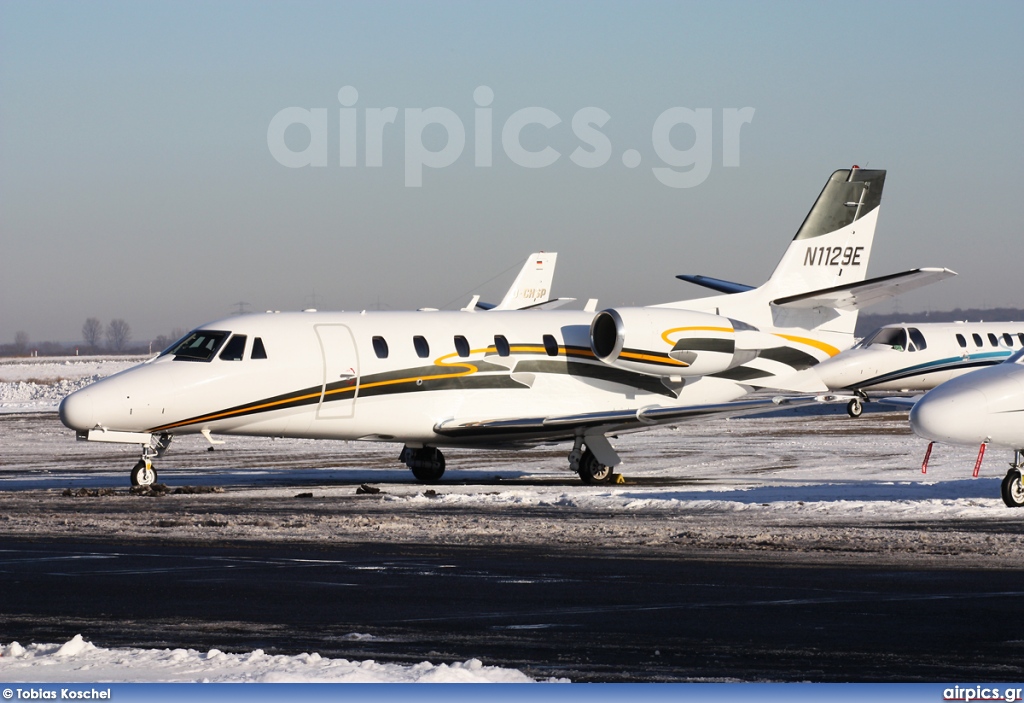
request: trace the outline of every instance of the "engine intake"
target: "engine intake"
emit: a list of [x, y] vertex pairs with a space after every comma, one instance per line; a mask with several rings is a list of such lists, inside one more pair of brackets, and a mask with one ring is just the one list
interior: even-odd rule
[[616, 367], [649, 375], [691, 377], [721, 372], [742, 364], [756, 356], [756, 352], [737, 350], [736, 341], [737, 324], [728, 318], [701, 312], [662, 308], [623, 308], [603, 310], [594, 317], [590, 329], [591, 349], [598, 359]]

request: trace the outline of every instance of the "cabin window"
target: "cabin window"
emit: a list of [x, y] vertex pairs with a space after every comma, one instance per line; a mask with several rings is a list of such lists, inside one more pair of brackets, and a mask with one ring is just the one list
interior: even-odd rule
[[993, 333], [988, 333], [988, 337], [991, 347], [997, 347], [998, 343], [997, 336]]
[[246, 335], [237, 335], [232, 336], [219, 355], [220, 360], [233, 361], [240, 361], [243, 357], [247, 339]]
[[1022, 345], [1024, 345], [1024, 333], [1018, 333], [1017, 336]]
[[419, 358], [427, 358], [429, 355], [429, 345], [426, 339], [422, 336], [417, 335], [413, 337], [414, 347]]
[[558, 356], [558, 344], [555, 338], [549, 334], [543, 335], [543, 342], [545, 350], [548, 356]]
[[188, 335], [177, 344], [173, 349], [168, 352], [173, 354], [175, 360], [208, 362], [212, 359], [230, 333], [222, 331], [197, 330]]
[[501, 335], [495, 335], [494, 340], [494, 345], [498, 355], [502, 357], [508, 357], [510, 354], [510, 346], [505, 336]]
[[380, 336], [374, 336], [372, 339], [373, 348], [377, 358], [384, 359], [388, 358], [389, 352], [388, 344], [384, 338]]
[[966, 340], [963, 335], [958, 333], [956, 335], [956, 339], [958, 343], [961, 348], [966, 348], [967, 344]]
[[251, 359], [267, 359], [267, 353], [262, 340], [260, 337], [256, 337], [255, 336], [251, 353]]
[[974, 333], [973, 332], [972, 337], [973, 341], [976, 347], [981, 347], [983, 344], [980, 334]]
[[1008, 333], [1003, 333], [1002, 337], [1004, 341], [1007, 346], [1012, 348], [1014, 344], [1014, 340], [1012, 335]]
[[916, 328], [909, 328], [908, 332], [912, 343], [912, 350], [915, 351], [927, 349], [927, 343], [922, 333]]
[[469, 343], [465, 337], [457, 334], [454, 338], [454, 342], [457, 353], [461, 357], [468, 357], [470, 354], [470, 347]]

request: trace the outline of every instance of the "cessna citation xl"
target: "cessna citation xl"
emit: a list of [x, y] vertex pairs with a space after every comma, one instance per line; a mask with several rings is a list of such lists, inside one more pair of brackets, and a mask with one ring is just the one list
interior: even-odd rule
[[859, 307], [951, 275], [946, 269], [921, 269], [865, 280], [886, 172], [855, 168], [833, 172], [770, 279], [758, 289], [699, 276], [699, 282], [726, 294], [647, 307], [622, 307], [600, 311], [475, 310], [447, 311], [254, 314], [223, 319], [199, 327], [153, 359], [69, 395], [60, 406], [60, 419], [83, 440], [140, 444], [143, 455], [130, 474], [134, 485], [156, 481], [152, 459], [163, 454], [175, 433], [225, 434], [358, 440], [404, 443], [400, 458], [420, 481], [437, 481], [446, 468], [441, 447], [499, 449], [553, 442], [572, 442], [568, 465], [586, 482], [608, 481], [620, 459], [607, 437], [699, 416], [764, 409], [784, 401], [780, 397], [731, 402], [759, 387], [810, 393], [826, 389], [804, 372], [851, 344]]
[[[910, 412], [910, 426], [916, 434], [931, 441], [963, 445], [980, 445], [975, 468], [975, 476], [979, 470], [986, 446], [990, 444], [1014, 451], [1014, 458], [1002, 483], [1001, 492], [1005, 505], [1012, 507], [1024, 507], [1024, 486], [1021, 479], [1024, 466], [1024, 349], [1019, 349], [1002, 363], [966, 374], [942, 384], [922, 396]], [[925, 462], [931, 449], [930, 443]]]
[[849, 415], [856, 417], [862, 413], [862, 401], [868, 401], [867, 391], [925, 391], [953, 378], [982, 367], [1001, 363], [1017, 350], [1024, 348], [1024, 322], [953, 322], [948, 323], [900, 324], [883, 326], [866, 337], [854, 347], [816, 366], [815, 372], [829, 389], [835, 391], [852, 391], [857, 395], [848, 405]]

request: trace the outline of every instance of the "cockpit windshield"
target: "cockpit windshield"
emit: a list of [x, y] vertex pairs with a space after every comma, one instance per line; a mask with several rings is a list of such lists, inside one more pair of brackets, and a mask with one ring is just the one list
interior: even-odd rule
[[195, 361], [210, 361], [216, 353], [230, 333], [223, 331], [197, 330], [190, 333], [177, 343], [160, 355], [174, 354], [174, 360]]
[[861, 348], [867, 348], [871, 346], [878, 345], [888, 346], [897, 351], [903, 351], [907, 349], [907, 333], [905, 329], [901, 327], [896, 328], [882, 327], [862, 341], [858, 346]]

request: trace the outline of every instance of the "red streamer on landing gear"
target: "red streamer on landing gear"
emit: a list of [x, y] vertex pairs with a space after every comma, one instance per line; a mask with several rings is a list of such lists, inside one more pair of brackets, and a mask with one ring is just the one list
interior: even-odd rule
[[932, 450], [934, 442], [930, 442], [927, 448], [921, 468], [922, 474], [926, 474], [929, 460]]
[[982, 443], [980, 446], [979, 451], [975, 465], [973, 473], [973, 478], [978, 478], [980, 470], [985, 452], [986, 444]]

